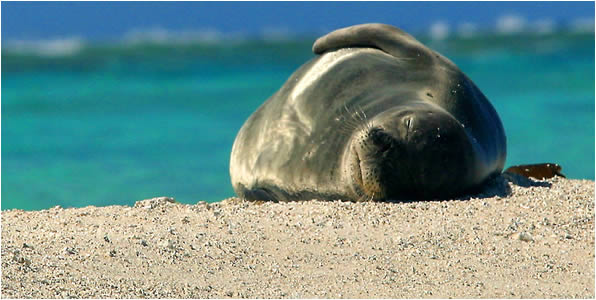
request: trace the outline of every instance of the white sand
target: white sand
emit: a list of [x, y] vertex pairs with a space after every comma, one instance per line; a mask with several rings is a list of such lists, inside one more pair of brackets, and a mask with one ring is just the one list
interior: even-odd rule
[[520, 179], [500, 177], [476, 199], [403, 203], [365, 203], [308, 201], [291, 203], [254, 203], [232, 198], [216, 204], [183, 205], [162, 199], [140, 201], [133, 207], [114, 206], [67, 209], [57, 208], [33, 212], [14, 210], [2, 211], [2, 297], [62, 298], [67, 297], [120, 298], [124, 297], [179, 298], [241, 297], [276, 298], [330, 297], [337, 298], [412, 298], [447, 297], [546, 298], [594, 298], [594, 181], [555, 178], [544, 182], [532, 182]]

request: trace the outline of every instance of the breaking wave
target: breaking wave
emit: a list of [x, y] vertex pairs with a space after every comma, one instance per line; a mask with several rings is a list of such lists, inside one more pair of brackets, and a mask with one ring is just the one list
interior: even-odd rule
[[[543, 18], [532, 21], [528, 20], [522, 16], [514, 14], [506, 14], [498, 17], [492, 27], [482, 27], [481, 25], [467, 21], [455, 24], [450, 24], [444, 21], [437, 21], [431, 24], [427, 33], [430, 38], [434, 40], [442, 40], [449, 37], [466, 38], [476, 37], [481, 33], [485, 35], [489, 34], [504, 35], [526, 34], [537, 35], [552, 34], [557, 32], [574, 33], [594, 33], [595, 22], [594, 18], [578, 18], [565, 23], [557, 22], [553, 19], [549, 18]], [[452, 34], [452, 27], [456, 29]]]
[[[129, 31], [119, 38], [109, 43], [111, 48], [127, 47], [150, 44], [168, 47], [184, 45], [225, 46], [256, 42], [275, 43], [282, 43], [296, 41], [311, 41], [327, 32], [296, 33], [286, 27], [270, 27], [262, 28], [258, 33], [236, 32], [223, 32], [215, 28], [206, 28], [182, 30], [172, 30], [161, 27], [152, 27], [150, 28], [138, 28]], [[463, 20], [457, 23], [452, 23], [442, 20], [433, 21], [423, 32], [413, 32], [414, 35], [422, 39], [443, 40], [450, 38], [463, 38], [467, 39], [484, 38], [494, 35], [540, 35], [560, 33], [585, 34], [594, 33], [594, 18], [579, 18], [563, 23], [547, 18], [530, 21], [522, 16], [513, 14], [499, 16], [490, 26], [479, 24]], [[66, 57], [80, 54], [85, 48], [96, 47], [99, 43], [87, 41], [79, 37], [64, 37], [62, 38], [35, 40], [13, 40], [3, 41], [2, 52], [11, 55], [31, 55], [43, 57]]]
[[16, 40], [8, 41], [3, 44], [3, 51], [37, 55], [42, 56], [70, 56], [78, 53], [86, 45], [82, 38], [75, 37], [68, 38], [49, 39], [39, 40]]

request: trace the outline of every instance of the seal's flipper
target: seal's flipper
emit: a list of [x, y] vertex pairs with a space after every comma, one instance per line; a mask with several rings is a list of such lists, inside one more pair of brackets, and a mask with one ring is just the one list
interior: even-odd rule
[[316, 40], [312, 49], [315, 54], [321, 54], [327, 51], [349, 47], [368, 47], [377, 48], [397, 58], [413, 58], [426, 60], [432, 58], [432, 52], [410, 35], [399, 29], [391, 25], [371, 23], [372, 24], [365, 24], [352, 26], [336, 30]]
[[561, 172], [562, 167], [560, 165], [553, 163], [544, 163], [540, 164], [520, 165], [510, 167], [503, 172], [518, 174], [527, 177], [532, 177], [538, 179], [544, 179], [551, 178], [555, 176], [565, 177]]

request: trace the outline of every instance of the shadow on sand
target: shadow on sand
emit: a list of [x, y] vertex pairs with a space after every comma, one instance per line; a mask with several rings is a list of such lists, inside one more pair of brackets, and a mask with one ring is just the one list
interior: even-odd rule
[[[508, 197], [513, 193], [510, 184], [526, 188], [531, 187], [552, 187], [551, 183], [543, 181], [537, 181], [521, 175], [507, 172], [504, 172], [490, 179], [482, 186], [478, 190], [470, 192], [469, 194], [454, 198], [444, 199], [405, 199], [400, 200], [392, 199], [388, 199], [380, 202], [395, 203], [428, 202], [453, 201], [466, 201], [472, 199], [478, 199], [491, 198], [496, 196], [501, 197]], [[318, 198], [307, 193], [306, 193], [299, 198], [304, 200], [293, 200], [298, 201], [318, 200]], [[267, 200], [257, 200], [247, 199], [241, 200], [237, 198], [238, 201], [248, 201], [257, 204], [261, 204], [272, 201], [273, 202], [277, 202], [279, 201]], [[271, 199], [272, 197], [260, 195], [253, 197], [256, 198]], [[354, 202], [356, 201], [344, 200], [340, 198], [335, 198], [335, 199], [346, 202]], [[232, 201], [234, 199], [229, 197], [228, 202]], [[331, 195], [329, 199], [334, 199]]]
[[478, 193], [472, 194], [458, 198], [456, 200], [468, 200], [474, 198], [489, 198], [497, 196], [502, 197], [510, 196], [512, 193], [511, 187], [509, 183], [525, 188], [532, 187], [552, 187], [551, 183], [543, 181], [538, 181], [513, 173], [505, 172], [489, 180], [481, 189]]
[[552, 187], [551, 183], [543, 181], [537, 181], [517, 174], [506, 172], [504, 172], [490, 179], [481, 187], [476, 191], [463, 196], [451, 199], [437, 199], [415, 200], [387, 200], [387, 202], [396, 203], [426, 201], [443, 201], [447, 200], [464, 201], [475, 199], [491, 198], [496, 196], [501, 197], [507, 197], [512, 194], [512, 190], [509, 184], [510, 182], [514, 185], [526, 188], [531, 187]]

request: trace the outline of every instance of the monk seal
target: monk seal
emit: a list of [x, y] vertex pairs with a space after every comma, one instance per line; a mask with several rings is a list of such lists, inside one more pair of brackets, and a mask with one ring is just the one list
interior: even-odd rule
[[448, 198], [476, 189], [490, 177], [502, 171], [506, 156], [506, 139], [502, 123], [494, 108], [471, 80], [451, 61], [425, 46], [408, 34], [393, 26], [381, 24], [363, 24], [336, 30], [316, 40], [312, 50], [317, 55], [292, 74], [285, 84], [250, 116], [239, 131], [232, 148], [230, 164], [231, 181], [238, 196], [250, 200], [288, 201], [309, 199], [363, 201]]

